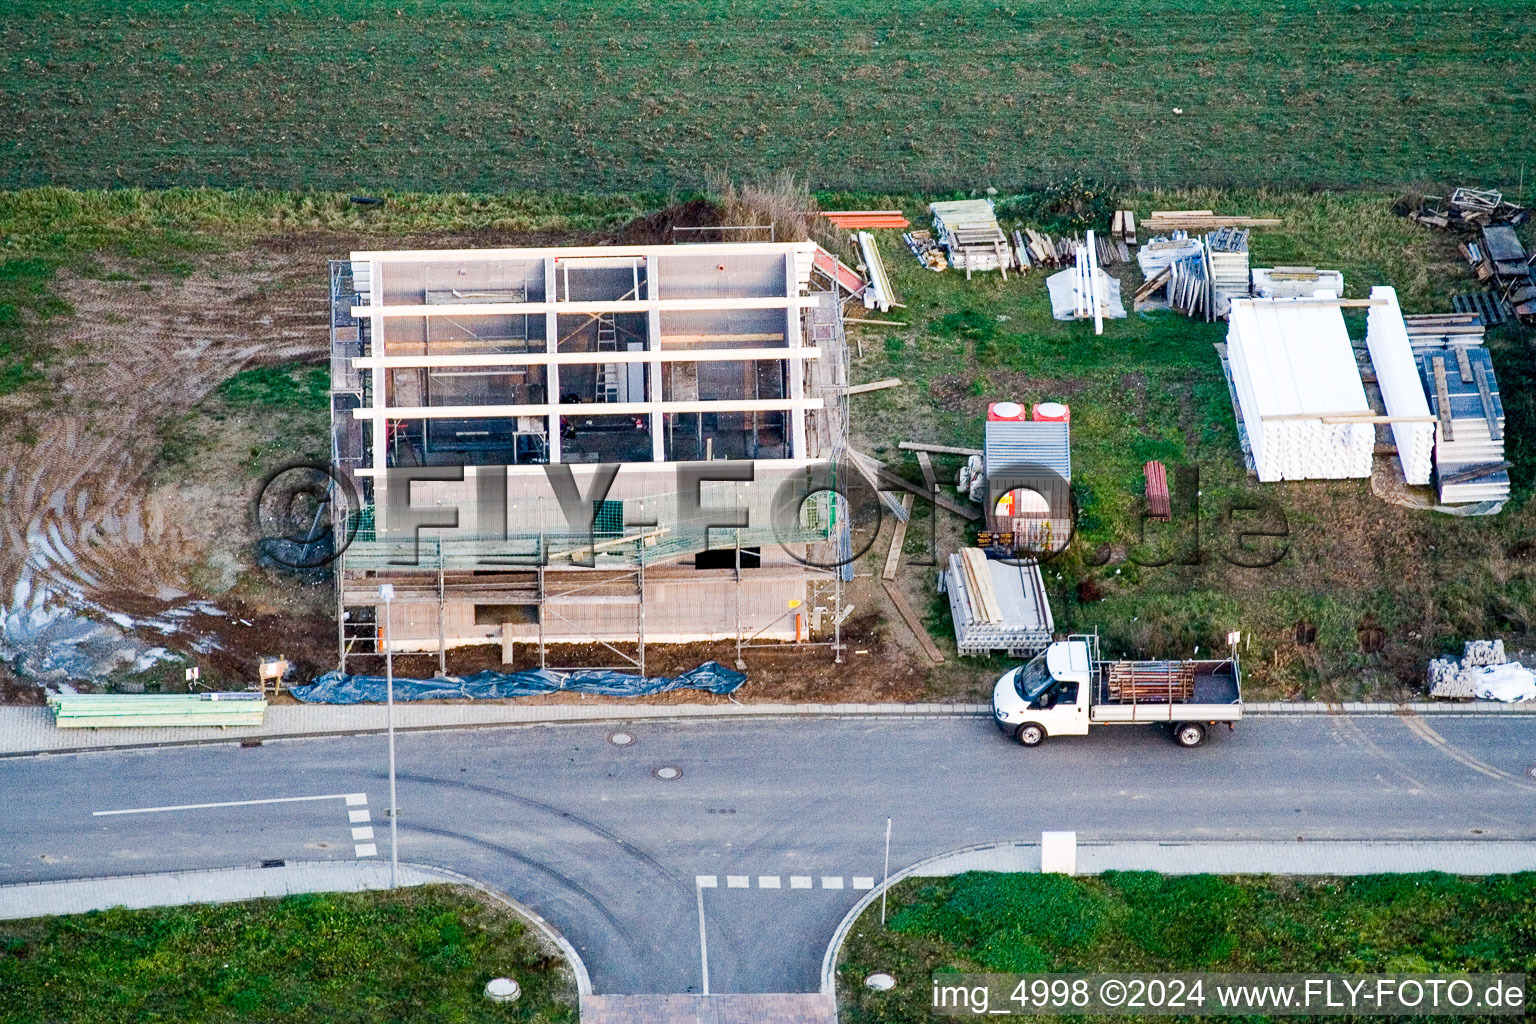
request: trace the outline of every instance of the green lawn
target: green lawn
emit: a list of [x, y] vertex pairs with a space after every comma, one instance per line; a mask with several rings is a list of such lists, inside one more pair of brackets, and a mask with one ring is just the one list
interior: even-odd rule
[[274, 188], [469, 190], [699, 187], [708, 167], [750, 177], [794, 167], [818, 186], [923, 190], [1036, 184], [1084, 173], [1143, 186], [1390, 186], [1422, 179], [1515, 187], [1521, 176], [1536, 89], [1536, 27], [1531, 0], [1493, 0], [1474, 9], [1446, 0], [1325, 0], [1287, 5], [1237, 0], [1024, 3], [1019, 0], [899, 1], [876, 5], [848, 0], [642, 0], [630, 5], [597, 0], [323, 0], [252, 5], [234, 0], [11, 0], [0, 40], [0, 186], [241, 185]]
[[[929, 1006], [930, 978], [936, 972], [1156, 972], [1160, 971], [1405, 973], [1438, 972], [1536, 972], [1536, 873], [1470, 879], [1437, 873], [1330, 878], [1263, 876], [1164, 876], [1143, 872], [1114, 872], [1074, 879], [1055, 875], [971, 873], [951, 878], [908, 880], [891, 889], [888, 928], [882, 929], [874, 907], [854, 925], [839, 962], [839, 990], [844, 1024], [917, 1024], [934, 1020]], [[869, 991], [862, 980], [876, 970], [894, 974], [899, 986], [886, 994]]]
[[[257, 1020], [265, 1024], [420, 1022], [526, 1022], [530, 1024], [575, 1024], [576, 987], [564, 960], [512, 913], [470, 890], [434, 886], [391, 893], [309, 895], [233, 904], [103, 912], [0, 923], [0, 1021], [4, 1024], [108, 1024], [149, 1021], [183, 1024]], [[480, 994], [486, 981], [499, 976], [514, 976], [524, 990], [518, 1003], [493, 1005]]]

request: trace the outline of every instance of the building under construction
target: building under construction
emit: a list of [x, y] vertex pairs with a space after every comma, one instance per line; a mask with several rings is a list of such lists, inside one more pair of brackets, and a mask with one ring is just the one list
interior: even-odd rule
[[395, 652], [436, 652], [444, 672], [448, 648], [500, 644], [503, 662], [552, 667], [551, 645], [600, 644], [611, 656], [602, 663], [644, 671], [645, 644], [711, 641], [836, 644], [849, 539], [846, 512], [822, 487], [835, 480], [847, 430], [847, 371], [838, 280], [821, 269], [828, 256], [811, 241], [528, 249], [359, 252], [331, 267], [333, 458], [361, 505], [337, 504], [336, 536], [350, 539], [336, 562], [341, 670], [373, 668], [354, 659], [382, 653], [381, 583], [394, 585], [389, 634]]

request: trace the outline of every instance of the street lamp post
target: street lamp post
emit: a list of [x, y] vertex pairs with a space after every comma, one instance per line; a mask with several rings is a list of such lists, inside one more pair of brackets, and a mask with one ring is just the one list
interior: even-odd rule
[[391, 625], [394, 590], [392, 584], [380, 584], [379, 595], [385, 606], [384, 640], [386, 659], [386, 681], [389, 787], [390, 851], [391, 855], [390, 872], [391, 889], [397, 888], [398, 858], [397, 826], [398, 810], [396, 795], [396, 770]]

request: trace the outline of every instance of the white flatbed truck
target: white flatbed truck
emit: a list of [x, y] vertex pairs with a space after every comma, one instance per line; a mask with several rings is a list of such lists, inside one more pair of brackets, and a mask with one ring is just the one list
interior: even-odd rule
[[994, 686], [993, 709], [997, 725], [1026, 747], [1039, 746], [1047, 737], [1085, 735], [1096, 725], [1156, 724], [1170, 726], [1173, 738], [1181, 747], [1196, 747], [1205, 740], [1208, 728], [1222, 722], [1232, 725], [1243, 717], [1238, 658], [1173, 661], [1101, 661], [1095, 635], [1076, 635], [1050, 644], [1045, 651], [999, 678]]

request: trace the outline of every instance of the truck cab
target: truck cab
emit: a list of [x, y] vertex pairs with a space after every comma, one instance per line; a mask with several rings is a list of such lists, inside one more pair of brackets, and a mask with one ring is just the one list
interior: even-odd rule
[[1030, 661], [1004, 674], [995, 684], [993, 696], [994, 717], [1000, 728], [1011, 733], [1025, 746], [1036, 746], [1048, 736], [1086, 735], [1089, 731], [1093, 673], [1093, 657], [1088, 641], [1069, 640], [1053, 643]]

